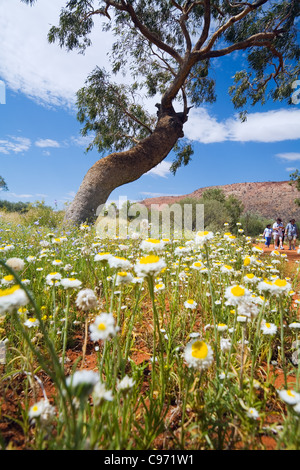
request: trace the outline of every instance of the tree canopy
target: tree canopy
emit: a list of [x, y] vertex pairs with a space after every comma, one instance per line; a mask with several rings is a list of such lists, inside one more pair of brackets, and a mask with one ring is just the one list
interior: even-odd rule
[[[290, 184], [295, 186], [298, 191], [300, 191], [300, 173], [298, 169], [297, 169], [291, 174], [290, 175]], [[296, 198], [294, 202], [296, 203], [296, 205], [300, 206], [300, 198]]]
[[[84, 125], [82, 130], [83, 136], [91, 133], [94, 137], [89, 148], [96, 147], [101, 154], [107, 150], [120, 151], [152, 133], [157, 119], [142, 104], [141, 93], [149, 97], [158, 95], [162, 97], [158, 107], [170, 108], [175, 99], [182, 104], [183, 121], [186, 120], [189, 107], [215, 101], [215, 78], [212, 68], [212, 59], [220, 58], [241, 50], [247, 52], [247, 67], [235, 73], [229, 92], [235, 107], [245, 113], [247, 104], [264, 103], [267, 98], [278, 100], [290, 100], [293, 81], [298, 77], [300, 52], [298, 41], [299, 2], [294, 0], [252, 0], [246, 1], [222, 0], [69, 0], [61, 11], [59, 25], [51, 27], [48, 37], [50, 42], [56, 42], [68, 50], [76, 49], [83, 53], [91, 44], [90, 34], [96, 23], [97, 17], [102, 17], [102, 28], [113, 32], [116, 39], [111, 48], [111, 72], [104, 70], [100, 64], [90, 73], [85, 86], [78, 93], [78, 119]], [[191, 146], [176, 145], [177, 158], [172, 167], [174, 173], [181, 164], [186, 165], [192, 152]], [[116, 84], [112, 76], [118, 73], [131, 74], [131, 84]], [[35, 0], [22, 0], [33, 5]]]
[[[48, 36], [49, 43], [55, 43], [69, 51], [76, 50], [81, 54], [92, 44], [91, 33], [94, 27], [100, 27], [114, 35], [110, 55], [110, 70], [106, 70], [103, 64], [97, 64], [77, 94], [78, 118], [82, 125], [82, 135], [92, 137], [87, 150], [95, 147], [103, 158], [106, 151], [113, 152], [89, 170], [68, 212], [68, 216], [77, 221], [91, 217], [116, 187], [135, 180], [162, 161], [173, 148], [175, 155], [171, 170], [174, 174], [180, 166], [188, 164], [193, 153], [192, 143], [184, 139], [183, 128], [191, 108], [216, 101], [216, 85], [213, 61], [242, 51], [245, 65], [242, 69], [233, 70], [233, 81], [228, 91], [234, 106], [240, 113], [241, 119], [246, 119], [248, 107], [257, 103], [264, 104], [267, 99], [280, 100], [292, 103], [293, 86], [300, 72], [299, 20], [300, 4], [297, 0], [77, 0], [68, 0], [60, 13], [59, 24], [51, 27]], [[154, 110], [144, 104], [147, 97], [158, 101]], [[21, 0], [29, 4], [34, 4], [35, 0]], [[127, 77], [120, 82], [120, 74]]]
[[8, 191], [8, 187], [3, 177], [1, 175], [0, 177], [0, 191]]

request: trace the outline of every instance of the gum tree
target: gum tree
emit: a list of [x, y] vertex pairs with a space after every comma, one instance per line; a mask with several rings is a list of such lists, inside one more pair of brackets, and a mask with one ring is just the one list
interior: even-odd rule
[[8, 191], [8, 187], [3, 177], [1, 175], [0, 177], [0, 191]]
[[[63, 48], [83, 52], [91, 45], [90, 34], [94, 27], [99, 27], [99, 17], [105, 31], [113, 31], [115, 39], [111, 48], [111, 72], [106, 71], [99, 63], [88, 77], [84, 87], [77, 93], [78, 119], [83, 125], [81, 134], [93, 136], [89, 149], [96, 147], [101, 157], [88, 171], [72, 203], [66, 213], [66, 220], [76, 223], [93, 220], [98, 206], [104, 203], [115, 188], [138, 179], [145, 173], [161, 162], [173, 148], [176, 156], [171, 168], [174, 174], [181, 165], [187, 165], [193, 152], [191, 144], [184, 139], [183, 125], [187, 120], [190, 107], [197, 107], [204, 103], [215, 101], [215, 82], [211, 69], [212, 61], [239, 52], [247, 56], [247, 66], [242, 70], [236, 70], [229, 92], [234, 105], [245, 120], [246, 104], [264, 103], [266, 99], [289, 100], [292, 92], [292, 83], [298, 78], [299, 66], [298, 24], [300, 8], [299, 0], [251, 0], [247, 1], [219, 0], [69, 0], [61, 11], [59, 25], [51, 27], [48, 38], [51, 43], [56, 42]], [[158, 97], [155, 112], [151, 114], [142, 103], [141, 94], [147, 98]], [[130, 76], [129, 84], [118, 84], [114, 75], [123, 72]], [[22, 0], [33, 5], [35, 0]], [[105, 157], [105, 152], [113, 152]]]
[[[300, 190], [300, 173], [298, 169], [291, 174], [290, 175], [290, 184], [294, 186], [299, 192]], [[300, 198], [296, 198], [294, 202], [295, 202], [296, 205], [300, 206]]]

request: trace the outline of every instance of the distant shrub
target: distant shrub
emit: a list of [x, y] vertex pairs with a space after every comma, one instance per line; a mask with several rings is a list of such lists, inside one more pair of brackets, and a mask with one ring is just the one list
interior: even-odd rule
[[20, 202], [12, 202], [5, 200], [0, 200], [0, 210], [3, 210], [9, 212], [13, 212], [24, 213], [28, 211], [30, 207], [30, 204], [19, 201]]
[[267, 224], [269, 223], [273, 224], [274, 221], [271, 220], [264, 217], [259, 214], [255, 213], [247, 212], [240, 217], [240, 221], [245, 232], [245, 235], [253, 237], [257, 236], [263, 233], [264, 230]]
[[45, 226], [51, 228], [55, 228], [61, 224], [63, 219], [64, 214], [63, 210], [58, 212], [53, 210], [51, 206], [45, 205], [44, 201], [38, 201], [33, 204], [30, 204], [28, 210], [24, 216], [24, 223], [27, 225], [36, 225]]
[[236, 231], [236, 223], [239, 222], [243, 209], [243, 205], [239, 199], [232, 195], [226, 197], [223, 191], [217, 188], [213, 188], [204, 192], [201, 198], [197, 199], [193, 198], [185, 198], [180, 201], [180, 205], [188, 204], [192, 205], [193, 230], [195, 228], [196, 222], [196, 207], [199, 203], [204, 205], [204, 226], [205, 230], [218, 231], [222, 230], [224, 227], [224, 223], [228, 223], [229, 225], [228, 229], [234, 232]]

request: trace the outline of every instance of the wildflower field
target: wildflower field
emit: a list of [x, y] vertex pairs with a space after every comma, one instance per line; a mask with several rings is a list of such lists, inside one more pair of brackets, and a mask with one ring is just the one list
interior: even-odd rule
[[167, 450], [300, 449], [300, 382], [298, 296], [298, 262], [291, 263], [284, 252], [266, 252], [238, 229], [236, 236], [229, 232], [198, 232], [185, 239], [141, 239], [138, 234], [127, 239], [101, 239], [93, 226], [54, 230], [34, 224], [27, 226], [2, 219], [0, 231], [0, 411], [0, 449], [63, 450], [137, 450], [162, 449]]

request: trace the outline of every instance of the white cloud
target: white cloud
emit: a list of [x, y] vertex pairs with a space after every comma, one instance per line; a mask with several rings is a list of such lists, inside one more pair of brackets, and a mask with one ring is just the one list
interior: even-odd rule
[[91, 35], [93, 46], [87, 49], [85, 56], [75, 51], [68, 52], [60, 48], [57, 43], [49, 44], [47, 38], [48, 31], [52, 25], [58, 25], [60, 9], [66, 4], [65, 0], [52, 0], [48, 2], [36, 2], [32, 8], [18, 0], [0, 0], [1, 11], [0, 22], [0, 76], [8, 87], [17, 92], [21, 92], [43, 104], [71, 106], [75, 104], [75, 92], [83, 86], [87, 76], [97, 65], [108, 65], [107, 52], [112, 41], [112, 34], [108, 32], [103, 32], [100, 24], [96, 21], [97, 25]]
[[155, 175], [161, 177], [167, 178], [170, 172], [171, 163], [166, 161], [163, 161], [160, 163], [155, 167], [146, 173], [146, 174]]
[[205, 108], [200, 108], [196, 109], [192, 109], [189, 114], [188, 122], [184, 125], [184, 134], [189, 140], [198, 141], [202, 143], [209, 143], [222, 142], [227, 140], [227, 134], [226, 123], [219, 123], [216, 118], [210, 116]]
[[247, 121], [241, 122], [237, 116], [220, 122], [214, 117], [209, 115], [206, 109], [202, 108], [190, 111], [189, 119], [184, 128], [185, 135], [188, 139], [197, 141], [203, 143], [212, 143], [228, 141], [249, 142], [258, 142], [267, 143], [300, 139], [300, 109], [282, 109], [264, 112], [248, 113]]
[[8, 192], [10, 193], [6, 193], [10, 196], [15, 197], [13, 198], [24, 199], [29, 199], [34, 197], [34, 195], [30, 194], [17, 194], [12, 192]]
[[37, 147], [46, 148], [51, 147], [56, 148], [60, 147], [59, 141], [58, 143], [57, 141], [50, 139], [40, 139], [36, 141], [35, 144]]
[[285, 170], [288, 172], [292, 172], [296, 171], [296, 167], [287, 167]]
[[44, 199], [50, 196], [40, 193], [32, 194], [24, 193], [18, 194], [14, 192], [10, 192], [10, 191], [6, 193], [5, 198], [8, 197], [8, 199], [16, 199], [20, 200], [25, 199], [32, 199], [37, 200]]
[[87, 148], [88, 146], [92, 141], [94, 137], [94, 134], [91, 134], [87, 136], [81, 136], [81, 135], [74, 137], [76, 136], [72, 136], [70, 140], [71, 144], [74, 145], [80, 146]]
[[30, 139], [23, 137], [19, 137], [9, 136], [9, 140], [7, 139], [0, 140], [0, 153], [6, 154], [8, 155], [12, 153], [19, 153], [27, 151], [30, 147], [31, 143]]
[[288, 152], [286, 153], [280, 153], [276, 155], [278, 157], [286, 161], [296, 161], [300, 160], [300, 153], [294, 152]]

